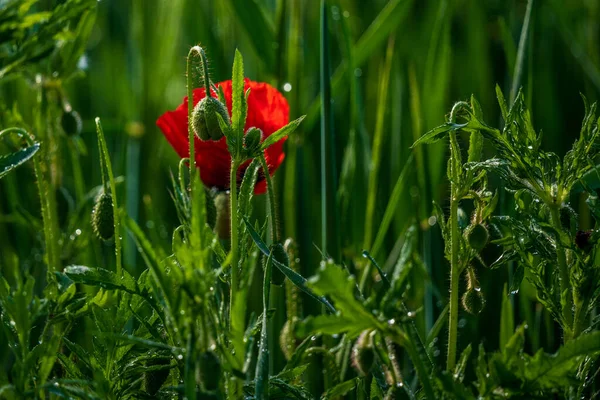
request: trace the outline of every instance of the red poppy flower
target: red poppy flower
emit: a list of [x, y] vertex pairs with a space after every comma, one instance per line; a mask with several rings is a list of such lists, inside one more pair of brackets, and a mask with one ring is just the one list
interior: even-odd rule
[[[269, 84], [256, 82], [246, 79], [244, 91], [250, 87], [251, 91], [248, 100], [248, 110], [245, 128], [246, 132], [251, 126], [261, 129], [265, 138], [286, 125], [289, 121], [289, 106], [286, 100], [280, 92]], [[227, 146], [225, 136], [217, 141], [210, 140], [202, 141], [196, 136], [195, 143], [196, 162], [200, 169], [201, 179], [206, 186], [226, 190], [230, 185], [231, 158]], [[171, 145], [182, 158], [189, 156], [188, 124], [188, 99], [186, 96], [181, 104], [173, 111], [166, 112], [157, 120], [157, 124]], [[283, 146], [285, 137], [264, 151], [271, 176], [284, 160]], [[227, 80], [216, 85], [223, 88], [227, 108], [230, 115], [232, 106], [232, 80]], [[263, 176], [259, 176], [255, 189], [256, 195], [266, 192], [266, 182]], [[193, 91], [194, 106], [205, 97], [205, 88], [198, 88]], [[250, 162], [245, 162], [238, 171], [238, 182], [241, 178]]]

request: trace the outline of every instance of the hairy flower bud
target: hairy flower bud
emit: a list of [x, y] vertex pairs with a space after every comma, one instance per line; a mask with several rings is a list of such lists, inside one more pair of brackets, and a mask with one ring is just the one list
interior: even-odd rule
[[194, 108], [192, 115], [192, 124], [195, 134], [202, 140], [220, 140], [223, 136], [223, 132], [221, 128], [217, 114], [221, 115], [224, 121], [228, 123], [229, 121], [229, 116], [226, 107], [218, 99], [208, 96], [201, 100]]
[[262, 142], [263, 133], [260, 129], [255, 127], [249, 128], [244, 137], [244, 144], [246, 149], [251, 156], [258, 152], [260, 149], [261, 140]]
[[366, 330], [361, 333], [352, 349], [352, 365], [360, 375], [365, 376], [369, 374], [375, 362], [375, 354], [372, 341], [371, 331]]
[[66, 135], [71, 137], [76, 136], [80, 134], [82, 130], [82, 120], [79, 114], [74, 110], [69, 107], [68, 109], [65, 109], [61, 117], [61, 125], [62, 129]]
[[470, 313], [476, 315], [480, 313], [483, 309], [485, 305], [486, 301], [484, 296], [480, 289], [478, 288], [469, 287], [462, 297], [462, 303], [465, 310]]
[[106, 241], [111, 239], [114, 234], [114, 222], [113, 203], [112, 194], [103, 192], [97, 197], [92, 213], [91, 222], [93, 230], [97, 237]]
[[482, 250], [486, 245], [489, 239], [489, 234], [487, 229], [484, 225], [480, 224], [474, 224], [469, 230], [467, 234], [468, 243], [470, 247], [477, 251]]
[[206, 223], [213, 229], [215, 228], [217, 216], [217, 211], [215, 203], [215, 195], [212, 190], [205, 187], [205, 199], [206, 219]]
[[283, 353], [286, 360], [290, 360], [296, 349], [299, 343], [297, 339], [294, 334], [294, 327], [299, 318], [293, 317], [292, 319], [288, 319], [283, 326], [280, 333], [279, 340], [280, 347]]

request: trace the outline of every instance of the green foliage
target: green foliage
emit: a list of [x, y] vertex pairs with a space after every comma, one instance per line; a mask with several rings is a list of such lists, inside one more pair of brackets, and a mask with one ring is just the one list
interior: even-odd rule
[[[597, 105], [600, 71], [594, 28], [600, 10], [593, 2], [476, 2], [418, 2], [403, 0], [298, 2], [294, 1], [175, 0], [147, 8], [144, 1], [44, 0], [0, 0], [0, 398], [144, 399], [148, 398], [361, 399], [595, 398], [598, 394], [600, 269], [598, 265], [600, 164]], [[233, 77], [232, 119], [221, 110], [209, 110], [211, 133], [200, 135], [215, 140], [223, 133], [232, 159], [230, 193], [205, 187], [188, 157], [179, 162], [155, 127], [156, 116], [180, 103], [187, 78], [188, 93], [202, 85], [225, 105], [224, 91], [213, 84]], [[288, 102], [291, 122], [264, 139], [264, 132], [245, 132], [250, 92], [244, 89], [246, 76], [281, 89]], [[267, 174], [271, 160], [262, 153], [286, 136], [285, 161], [274, 177]], [[190, 50], [185, 78], [181, 57], [188, 45], [201, 42]], [[93, 235], [92, 225], [103, 223], [102, 238], [115, 237], [105, 242]], [[256, 183], [267, 184], [268, 196], [255, 196]], [[112, 197], [93, 213], [94, 198]], [[456, 103], [441, 126], [450, 100], [467, 98]], [[576, 100], [578, 89], [585, 93], [582, 108]], [[512, 89], [505, 100], [501, 89]]]

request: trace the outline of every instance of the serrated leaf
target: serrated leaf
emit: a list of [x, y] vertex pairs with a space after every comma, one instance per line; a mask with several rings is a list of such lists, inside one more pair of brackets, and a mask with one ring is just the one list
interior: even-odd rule
[[35, 143], [28, 147], [6, 155], [0, 156], [0, 179], [6, 175], [14, 169], [26, 162], [33, 157], [40, 147], [40, 143]]
[[382, 328], [382, 324], [370, 311], [365, 308], [362, 301], [357, 299], [354, 294], [356, 287], [355, 278], [340, 267], [332, 263], [328, 263], [319, 269], [316, 275], [309, 279], [308, 285], [317, 295], [328, 296], [333, 299], [338, 311], [335, 316], [329, 316], [321, 315], [313, 318], [309, 318], [299, 324], [299, 330], [307, 334], [320, 332], [329, 333], [336, 329], [340, 332], [347, 332], [350, 338], [357, 336], [362, 330]]
[[600, 352], [600, 333], [599, 331], [584, 335], [568, 342], [563, 346], [554, 354], [545, 354], [541, 348], [532, 358], [528, 357], [525, 370], [525, 379], [538, 388], [547, 389], [553, 389], [558, 387], [565, 386], [569, 383], [568, 376], [574, 373], [581, 357], [588, 356], [592, 356]]
[[88, 285], [97, 286], [104, 288], [113, 290], [118, 289], [126, 291], [130, 293], [138, 293], [137, 284], [125, 270], [122, 277], [119, 278], [116, 274], [108, 270], [100, 268], [91, 268], [86, 266], [76, 265], [65, 267], [64, 273], [75, 282], [83, 283]]
[[502, 116], [505, 122], [509, 121], [508, 120], [508, 116], [509, 112], [507, 104], [503, 94], [502, 91], [498, 85], [496, 85], [495, 89], [498, 102], [501, 110]]

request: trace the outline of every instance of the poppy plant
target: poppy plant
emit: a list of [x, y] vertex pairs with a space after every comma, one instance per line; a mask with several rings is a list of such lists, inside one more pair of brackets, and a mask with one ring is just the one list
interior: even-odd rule
[[[253, 127], [258, 128], [262, 131], [264, 139], [289, 123], [289, 106], [287, 101], [279, 91], [267, 83], [255, 82], [245, 78], [244, 83], [244, 91], [250, 88], [250, 94], [248, 98], [248, 109], [244, 132]], [[196, 163], [200, 169], [201, 179], [206, 186], [224, 190], [229, 189], [230, 181], [231, 157], [229, 153], [225, 136], [218, 140], [200, 140], [196, 135], [195, 140], [195, 153]], [[162, 131], [168, 141], [181, 158], [189, 157], [188, 120], [188, 100], [186, 96], [181, 104], [173, 111], [169, 111], [160, 116], [157, 121], [157, 125]], [[265, 156], [271, 176], [284, 160], [283, 144], [287, 137], [286, 136], [265, 150]], [[216, 83], [216, 86], [222, 88], [226, 102], [227, 109], [230, 116], [232, 111], [232, 80]], [[193, 100], [194, 106], [207, 96], [204, 88], [198, 88], [193, 90]], [[263, 176], [259, 176], [255, 189], [255, 194], [263, 194], [266, 190], [266, 182]], [[238, 184], [250, 162], [246, 161], [238, 170]]]

